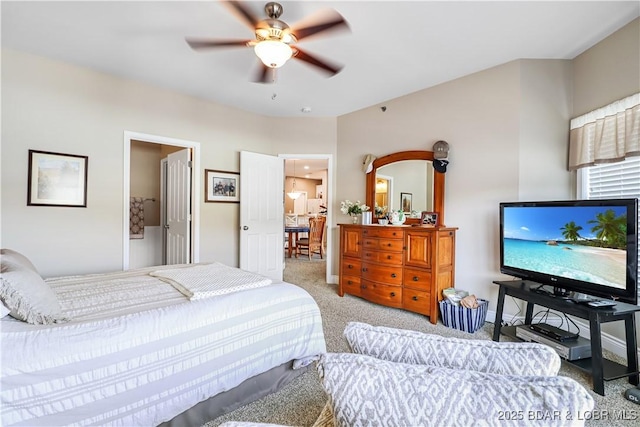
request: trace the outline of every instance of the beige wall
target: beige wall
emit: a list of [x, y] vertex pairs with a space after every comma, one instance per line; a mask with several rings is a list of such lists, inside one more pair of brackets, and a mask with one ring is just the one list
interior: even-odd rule
[[573, 106], [572, 117], [578, 116], [640, 91], [640, 17], [625, 26], [580, 55], [573, 60]]
[[[160, 226], [160, 187], [161, 173], [162, 145], [149, 143], [138, 141], [132, 141], [130, 155], [130, 193], [131, 197], [141, 197], [145, 199], [144, 204], [144, 222], [145, 226]], [[148, 200], [146, 199], [155, 199], [155, 201]]]
[[[201, 146], [202, 169], [239, 170], [239, 151], [244, 150], [275, 155], [289, 153], [318, 153], [335, 154], [336, 122], [335, 118], [276, 119], [260, 116], [136, 82], [24, 53], [2, 49], [2, 192], [1, 245], [26, 253], [44, 276], [111, 271], [121, 269], [123, 256], [123, 131], [129, 131], [199, 142]], [[88, 208], [26, 207], [27, 149], [33, 149], [83, 155], [88, 156]], [[216, 260], [232, 265], [238, 265], [239, 204], [201, 202], [200, 208], [200, 261]]]
[[[314, 199], [316, 195], [316, 185], [321, 185], [322, 181], [318, 180], [302, 178], [296, 178], [296, 191], [303, 192], [307, 192], [307, 199]], [[284, 213], [294, 212], [294, 200], [288, 197], [284, 197]], [[286, 194], [292, 190], [293, 177], [285, 177], [285, 181], [284, 188]]]
[[[539, 60], [512, 62], [384, 103], [387, 112], [382, 112], [378, 105], [340, 117], [338, 121], [338, 167], [339, 187], [336, 201], [364, 199], [365, 176], [360, 167], [363, 155], [370, 153], [379, 156], [402, 150], [429, 150], [436, 141], [442, 139], [450, 144], [449, 166], [446, 174], [445, 225], [458, 227], [456, 258], [456, 287], [467, 290], [496, 304], [497, 288], [491, 281], [499, 279], [498, 202], [526, 198], [567, 197], [569, 178], [564, 161], [555, 158], [566, 150], [566, 128], [569, 117], [568, 62]], [[338, 223], [348, 219], [337, 211]], [[535, 144], [530, 150], [525, 143]]]

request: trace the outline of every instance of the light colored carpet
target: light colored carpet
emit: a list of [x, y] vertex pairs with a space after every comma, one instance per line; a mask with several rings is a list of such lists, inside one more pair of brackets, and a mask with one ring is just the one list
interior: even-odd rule
[[[490, 340], [493, 332], [493, 324], [487, 322], [480, 330], [473, 334], [469, 334], [446, 327], [439, 321], [437, 325], [432, 325], [426, 317], [401, 310], [384, 307], [370, 303], [359, 298], [346, 295], [342, 298], [337, 295], [337, 285], [327, 284], [325, 280], [325, 265], [324, 261], [287, 258], [284, 279], [291, 283], [295, 283], [309, 292], [318, 303], [323, 317], [323, 325], [328, 352], [348, 352], [349, 348], [342, 334], [347, 322], [356, 321], [372, 324], [414, 330], [446, 336]], [[315, 369], [311, 369], [278, 392], [270, 395], [207, 423], [204, 427], [214, 427], [226, 421], [247, 421], [280, 424], [294, 426], [309, 426], [315, 421], [326, 401], [326, 398]], [[571, 377], [582, 384], [592, 395], [596, 403], [593, 419], [587, 420], [586, 426], [640, 426], [640, 406], [626, 400], [623, 396], [624, 391], [632, 386], [624, 379], [605, 382], [605, 396], [601, 396], [591, 391], [591, 379], [589, 375], [563, 361], [560, 375]], [[619, 360], [613, 354], [606, 354], [607, 357]], [[552, 425], [548, 421], [539, 425]]]

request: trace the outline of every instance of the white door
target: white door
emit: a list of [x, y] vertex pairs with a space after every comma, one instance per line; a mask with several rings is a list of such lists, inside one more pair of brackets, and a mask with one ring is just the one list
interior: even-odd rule
[[280, 282], [283, 277], [284, 235], [283, 225], [284, 221], [284, 164], [282, 158], [250, 152], [240, 151], [240, 269], [262, 274]]
[[191, 241], [190, 231], [191, 223], [191, 152], [189, 148], [168, 155], [167, 168], [167, 187], [166, 192], [167, 196], [166, 213], [166, 265], [191, 263], [190, 249]]

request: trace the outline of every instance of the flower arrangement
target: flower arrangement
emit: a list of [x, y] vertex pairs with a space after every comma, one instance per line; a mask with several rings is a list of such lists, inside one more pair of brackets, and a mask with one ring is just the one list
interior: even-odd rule
[[355, 216], [363, 213], [364, 212], [369, 210], [369, 207], [367, 205], [363, 204], [359, 201], [357, 201], [354, 203], [349, 200], [341, 201], [341, 207], [340, 209], [343, 214], [347, 214], [351, 216]]
[[387, 209], [387, 206], [380, 206], [376, 203], [374, 210], [376, 217], [383, 217]]

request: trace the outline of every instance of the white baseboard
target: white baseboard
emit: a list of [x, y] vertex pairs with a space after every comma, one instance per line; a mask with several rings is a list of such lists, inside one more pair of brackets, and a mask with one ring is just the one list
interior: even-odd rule
[[[624, 340], [607, 333], [602, 333], [601, 336], [603, 349], [610, 351], [615, 354], [626, 359], [627, 354], [626, 343]], [[571, 319], [576, 323], [580, 330], [580, 336], [587, 339], [590, 339], [590, 331], [589, 324], [584, 322], [583, 320], [572, 317]], [[558, 327], [561, 325], [562, 318], [550, 314], [545, 323]], [[524, 324], [524, 316], [517, 316], [509, 317], [503, 313], [503, 320], [506, 316], [511, 322], [520, 324]], [[489, 310], [487, 313], [487, 321], [494, 323], [496, 314], [495, 311]], [[639, 361], [640, 359], [640, 346], [637, 350]]]

